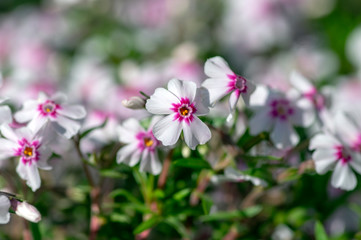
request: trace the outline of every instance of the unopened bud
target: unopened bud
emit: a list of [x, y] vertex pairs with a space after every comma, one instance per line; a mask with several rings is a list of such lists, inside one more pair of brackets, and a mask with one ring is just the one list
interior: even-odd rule
[[137, 96], [133, 96], [132, 98], [126, 99], [122, 101], [123, 106], [124, 106], [131, 109], [144, 109], [145, 107], [145, 100], [142, 98]]
[[12, 207], [15, 212], [18, 216], [22, 217], [27, 220], [35, 223], [39, 222], [41, 220], [41, 216], [39, 212], [33, 205], [29, 204], [26, 202], [25, 201], [21, 202], [15, 199], [12, 199]]

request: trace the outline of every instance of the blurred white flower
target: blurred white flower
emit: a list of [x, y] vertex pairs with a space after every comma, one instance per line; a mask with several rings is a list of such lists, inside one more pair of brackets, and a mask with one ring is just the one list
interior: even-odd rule
[[5, 224], [9, 222], [10, 218], [10, 216], [9, 209], [11, 205], [10, 201], [7, 196], [4, 195], [0, 195], [0, 224]]
[[3, 159], [11, 157], [19, 157], [19, 162], [16, 170], [19, 175], [22, 179], [26, 180], [27, 185], [34, 191], [35, 191], [40, 187], [41, 183], [40, 174], [39, 176], [38, 168], [46, 170], [50, 170], [51, 166], [48, 165], [47, 161], [51, 154], [51, 152], [43, 143], [44, 139], [40, 136], [35, 135], [31, 130], [25, 127], [13, 130], [8, 125], [2, 125], [0, 129], [2, 134], [5, 138], [0, 138], [0, 159]]
[[160, 119], [158, 117], [154, 117], [151, 122], [147, 131], [140, 125], [138, 120], [131, 118], [125, 121], [118, 129], [119, 141], [126, 144], [118, 151], [117, 156], [117, 163], [124, 163], [132, 167], [138, 163], [141, 158], [140, 171], [148, 172], [152, 174], [156, 175], [160, 173], [162, 168], [161, 162], [159, 160], [157, 151], [160, 145], [159, 141], [155, 138], [152, 132], [153, 125]]
[[37, 223], [38, 222], [41, 220], [41, 215], [37, 209], [32, 205], [28, 203], [25, 201], [21, 202], [16, 200], [14, 200], [18, 202], [17, 203], [12, 205], [16, 214], [21, 217], [31, 222]]
[[22, 110], [18, 111], [14, 116], [15, 120], [20, 123], [24, 123], [29, 122], [28, 127], [35, 133], [39, 131], [42, 127], [46, 127], [50, 126], [58, 133], [69, 139], [76, 134], [77, 134], [80, 129], [81, 125], [78, 120], [83, 119], [86, 114], [84, 107], [79, 105], [70, 105], [66, 104], [67, 98], [63, 93], [57, 93], [50, 97], [46, 96], [45, 94], [41, 93], [37, 100], [30, 100], [25, 102]]
[[171, 79], [168, 84], [168, 90], [161, 88], [157, 88], [152, 96], [147, 101], [146, 108], [150, 113], [160, 115], [167, 115], [155, 124], [153, 128], [153, 132], [155, 137], [162, 142], [164, 146], [174, 145], [179, 138], [182, 130], [184, 134], [184, 140], [189, 147], [194, 150], [198, 144], [205, 144], [211, 137], [211, 133], [209, 129], [197, 116], [207, 115], [209, 111], [209, 95], [207, 90], [203, 88], [198, 88], [194, 82], [187, 81], [183, 81], [176, 79]]
[[262, 179], [249, 175], [243, 173], [231, 167], [227, 167], [224, 171], [224, 175], [218, 175], [212, 176], [211, 181], [216, 184], [222, 182], [230, 181], [233, 182], [239, 182], [250, 181], [253, 185], [258, 186], [265, 186], [269, 185]]

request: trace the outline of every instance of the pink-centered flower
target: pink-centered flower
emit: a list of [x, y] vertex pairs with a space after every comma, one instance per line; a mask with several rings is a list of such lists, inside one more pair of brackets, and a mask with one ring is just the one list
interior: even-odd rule
[[5, 159], [11, 157], [15, 157], [19, 158], [19, 162], [16, 170], [19, 175], [22, 179], [26, 180], [27, 185], [35, 192], [41, 185], [41, 180], [39, 175], [38, 168], [46, 170], [50, 170], [51, 166], [48, 165], [47, 161], [51, 154], [51, 151], [44, 144], [44, 139], [40, 136], [35, 135], [31, 130], [26, 127], [21, 128], [17, 129], [12, 129], [8, 126], [4, 125], [0, 127], [2, 135], [5, 137], [0, 139], [0, 159]]
[[186, 143], [192, 150], [199, 144], [205, 144], [211, 137], [211, 133], [208, 127], [197, 117], [199, 116], [206, 115], [209, 111], [209, 98], [208, 91], [203, 88], [198, 88], [194, 82], [187, 81], [183, 81], [176, 79], [171, 79], [168, 84], [168, 90], [161, 88], [157, 88], [152, 96], [147, 101], [146, 108], [150, 113], [160, 115], [166, 115], [153, 126], [153, 135], [166, 146], [173, 145], [176, 143], [183, 129], [184, 139]]
[[39, 96], [38, 100], [30, 100], [24, 103], [23, 109], [15, 113], [14, 117], [16, 121], [20, 123], [24, 123], [29, 122], [28, 127], [34, 132], [38, 132], [41, 128], [50, 126], [57, 132], [67, 138], [70, 138], [76, 134], [79, 130], [81, 126], [78, 120], [80, 120], [84, 118], [86, 114], [84, 107], [77, 105], [70, 105], [66, 103], [67, 99], [65, 95], [61, 93], [57, 93], [50, 97], [46, 96], [45, 94], [41, 93]]
[[357, 181], [354, 171], [352, 169], [361, 174], [361, 157], [358, 138], [350, 137], [353, 136], [357, 136], [359, 133], [345, 114], [340, 113], [334, 118], [335, 126], [335, 133], [324, 132], [318, 134], [311, 139], [309, 147], [310, 150], [315, 150], [312, 155], [317, 173], [323, 174], [332, 169], [334, 169], [331, 181], [332, 186], [346, 190], [351, 190], [356, 187]]
[[132, 167], [136, 165], [141, 158], [140, 171], [147, 172], [156, 175], [160, 173], [162, 168], [161, 162], [159, 161], [158, 154], [158, 150], [160, 143], [154, 136], [152, 132], [152, 128], [154, 124], [158, 119], [154, 117], [147, 131], [139, 123], [139, 121], [133, 118], [130, 118], [123, 123], [118, 129], [119, 141], [126, 144], [118, 151], [117, 156], [117, 163], [124, 163]]
[[236, 74], [231, 70], [227, 62], [221, 57], [217, 56], [207, 60], [204, 67], [205, 73], [209, 78], [203, 82], [202, 86], [208, 89], [210, 98], [210, 103], [213, 104], [219, 100], [226, 95], [230, 94], [229, 102], [231, 113], [234, 110], [239, 98], [242, 97], [242, 98], [246, 105], [248, 105], [250, 96], [255, 90], [255, 85], [251, 82], [247, 80], [243, 77]]
[[295, 100], [283, 94], [283, 93], [260, 86], [254, 96], [255, 96], [252, 100], [251, 105], [254, 113], [250, 120], [249, 126], [251, 135], [256, 135], [265, 131], [271, 133], [270, 137], [275, 146], [280, 149], [295, 146], [299, 141], [299, 137], [295, 131], [293, 126], [297, 126], [308, 127], [314, 121], [314, 112], [311, 103], [305, 99], [299, 99]]

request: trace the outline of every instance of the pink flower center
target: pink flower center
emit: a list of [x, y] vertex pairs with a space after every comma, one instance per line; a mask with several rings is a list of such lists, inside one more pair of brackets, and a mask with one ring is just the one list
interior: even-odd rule
[[284, 120], [288, 119], [288, 117], [294, 114], [294, 110], [287, 99], [278, 99], [271, 101], [270, 105], [271, 109], [270, 114], [273, 118], [278, 118], [282, 120]]
[[238, 94], [242, 93], [246, 93], [248, 88], [247, 85], [247, 80], [243, 77], [235, 74], [233, 75], [227, 75], [230, 80], [228, 83], [228, 92], [231, 92], [235, 90], [239, 93]]
[[41, 145], [39, 141], [34, 141], [30, 142], [24, 138], [22, 138], [22, 139], [18, 141], [19, 146], [16, 150], [15, 148], [15, 156], [17, 156], [21, 157], [21, 161], [25, 164], [27, 164], [31, 165], [33, 161], [38, 161], [40, 157], [40, 154], [38, 150], [40, 146]]
[[336, 146], [335, 149], [336, 149], [336, 153], [335, 154], [337, 158], [337, 160], [340, 160], [342, 164], [346, 164], [352, 160], [352, 158], [350, 154], [348, 153], [347, 152], [343, 146]]
[[139, 132], [136, 136], [137, 141], [138, 139], [138, 149], [142, 151], [146, 149], [151, 150], [149, 151], [154, 151], [157, 146], [159, 145], [159, 141], [156, 139], [151, 131], [147, 132]]
[[178, 103], [173, 103], [172, 106], [174, 106], [170, 109], [176, 113], [174, 119], [175, 120], [179, 120], [177, 121], [182, 122], [183, 120], [188, 124], [193, 121], [194, 118], [193, 115], [197, 111], [194, 105], [194, 103], [190, 103], [189, 99], [187, 98], [181, 98], [180, 102]]
[[39, 111], [41, 116], [49, 116], [55, 118], [57, 115], [57, 110], [61, 109], [60, 105], [59, 105], [52, 101], [48, 100], [43, 103], [38, 105], [38, 111]]

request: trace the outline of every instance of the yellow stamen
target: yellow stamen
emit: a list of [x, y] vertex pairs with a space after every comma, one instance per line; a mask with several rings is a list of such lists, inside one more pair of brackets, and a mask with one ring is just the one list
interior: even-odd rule
[[153, 145], [154, 141], [150, 138], [145, 138], [143, 139], [145, 146], [150, 147]]
[[188, 108], [184, 106], [185, 107], [181, 107], [179, 110], [180, 114], [183, 116], [187, 116], [189, 112], [189, 109]]
[[24, 152], [23, 150], [24, 155], [27, 155], [25, 156], [31, 157], [33, 154], [33, 148], [29, 147], [25, 147]]

